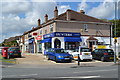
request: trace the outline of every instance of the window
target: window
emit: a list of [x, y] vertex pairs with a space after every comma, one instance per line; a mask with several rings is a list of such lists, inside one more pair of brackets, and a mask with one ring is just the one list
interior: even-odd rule
[[88, 32], [88, 25], [86, 24], [84, 24], [84, 31], [87, 32]]
[[51, 24], [50, 27], [50, 32], [53, 32], [53, 24]]
[[40, 35], [42, 35], [42, 30], [40, 30]]
[[47, 34], [47, 30], [45, 30], [45, 34]]

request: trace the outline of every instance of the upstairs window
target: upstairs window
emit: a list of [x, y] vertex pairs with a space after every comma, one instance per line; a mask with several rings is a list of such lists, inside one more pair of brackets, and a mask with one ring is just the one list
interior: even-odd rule
[[53, 24], [51, 24], [50, 27], [50, 32], [53, 32]]
[[45, 34], [47, 34], [47, 30], [45, 30]]
[[87, 32], [88, 32], [88, 25], [86, 24], [84, 24], [84, 31]]
[[42, 30], [40, 30], [40, 35], [42, 35]]

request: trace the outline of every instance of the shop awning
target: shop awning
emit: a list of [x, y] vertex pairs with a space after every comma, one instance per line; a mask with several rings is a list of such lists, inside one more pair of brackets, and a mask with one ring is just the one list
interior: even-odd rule
[[43, 40], [42, 39], [41, 43], [45, 43], [53, 41], [52, 40], [52, 38], [48, 38]]
[[82, 39], [79, 37], [64, 37], [64, 41], [67, 42], [82, 42]]

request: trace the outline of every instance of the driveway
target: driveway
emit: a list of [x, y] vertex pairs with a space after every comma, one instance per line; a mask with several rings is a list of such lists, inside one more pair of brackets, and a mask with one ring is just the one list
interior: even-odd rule
[[[37, 67], [41, 66], [42, 68], [42, 66], [46, 67], [48, 66], [51, 67], [49, 66], [54, 67], [52, 66], [56, 67], [54, 66], [59, 67], [68, 67], [66, 66], [70, 67], [74, 67], [79, 66], [77, 64], [78, 62], [73, 60], [71, 63], [56, 63], [55, 61], [47, 60], [45, 56], [42, 54], [23, 54], [23, 57], [21, 58], [16, 58], [17, 63], [16, 61], [17, 65], [24, 67], [22, 66], [26, 67], [30, 67], [31, 66], [32, 67]], [[103, 66], [109, 66], [114, 65], [114, 62], [102, 62], [100, 61], [95, 60], [88, 62], [83, 62], [85, 61], [80, 62], [80, 66], [84, 66], [82, 67], [86, 66], [91, 67], [100, 66], [98, 67]], [[28, 65], [29, 65], [29, 66], [25, 66]]]

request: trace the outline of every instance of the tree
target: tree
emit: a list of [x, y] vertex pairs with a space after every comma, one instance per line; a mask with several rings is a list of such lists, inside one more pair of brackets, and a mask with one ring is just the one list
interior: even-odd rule
[[112, 25], [113, 29], [112, 33], [113, 32], [112, 36], [113, 35], [114, 38], [115, 36], [115, 21], [116, 21], [116, 37], [120, 37], [120, 19], [117, 20], [109, 20], [109, 21], [113, 23], [113, 27]]

